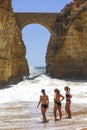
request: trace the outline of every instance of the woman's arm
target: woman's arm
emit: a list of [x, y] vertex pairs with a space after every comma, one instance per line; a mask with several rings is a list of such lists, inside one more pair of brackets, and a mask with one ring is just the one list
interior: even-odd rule
[[37, 108], [38, 108], [41, 102], [41, 95], [37, 106]]
[[65, 100], [64, 99], [64, 96], [63, 95], [59, 95], [61, 96], [61, 101]]
[[56, 95], [54, 95], [54, 103], [56, 100]]
[[67, 93], [70, 97], [71, 99], [72, 97], [73, 96], [69, 93], [71, 92], [67, 92]]
[[47, 102], [49, 108], [49, 97], [47, 95]]

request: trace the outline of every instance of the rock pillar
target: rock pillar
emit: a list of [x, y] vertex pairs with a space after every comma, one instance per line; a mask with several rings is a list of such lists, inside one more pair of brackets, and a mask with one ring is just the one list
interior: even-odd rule
[[27, 61], [25, 57], [26, 51], [25, 46], [22, 40], [22, 36], [21, 31], [19, 27], [17, 25], [16, 19], [12, 9], [11, 0], [0, 0], [0, 82], [8, 82], [9, 80], [12, 81], [12, 79], [15, 83], [16, 82], [21, 80], [23, 75], [27, 75], [29, 72]]

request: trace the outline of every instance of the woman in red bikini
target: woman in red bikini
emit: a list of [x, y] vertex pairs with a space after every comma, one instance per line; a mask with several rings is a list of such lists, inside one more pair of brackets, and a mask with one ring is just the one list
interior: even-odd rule
[[46, 116], [46, 112], [49, 106], [49, 100], [48, 95], [46, 95], [45, 89], [43, 89], [41, 90], [42, 94], [40, 97], [39, 102], [37, 106], [38, 108], [41, 103], [41, 111], [43, 118], [43, 123], [47, 122]]
[[70, 108], [72, 95], [70, 93], [70, 88], [67, 86], [66, 85], [64, 89], [66, 92], [66, 96], [65, 94], [66, 98], [65, 110], [68, 116], [68, 117], [65, 118], [71, 118], [71, 112]]

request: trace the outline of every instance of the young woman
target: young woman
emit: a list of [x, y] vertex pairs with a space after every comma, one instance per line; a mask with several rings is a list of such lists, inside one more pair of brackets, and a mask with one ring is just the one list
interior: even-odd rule
[[45, 89], [42, 89], [41, 91], [42, 95], [40, 97], [39, 102], [37, 106], [38, 108], [41, 103], [41, 111], [43, 118], [43, 123], [47, 122], [46, 116], [46, 112], [49, 106], [49, 100], [48, 95], [46, 95]]
[[60, 121], [62, 117], [61, 106], [61, 102], [64, 98], [64, 96], [59, 93], [61, 92], [57, 89], [55, 89], [54, 92], [55, 93], [54, 98], [54, 120], [57, 121], [58, 120], [57, 117], [57, 111], [58, 109], [60, 119]]
[[71, 112], [70, 107], [72, 95], [70, 93], [70, 88], [67, 86], [66, 85], [64, 89], [66, 92], [66, 99], [65, 110], [68, 116], [65, 118], [71, 118]]

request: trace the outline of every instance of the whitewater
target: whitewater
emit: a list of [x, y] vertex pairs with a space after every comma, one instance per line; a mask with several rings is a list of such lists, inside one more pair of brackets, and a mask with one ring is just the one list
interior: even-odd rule
[[[23, 81], [19, 82], [20, 83], [13, 85], [15, 84], [10, 85], [8, 88], [2, 89], [0, 91], [0, 130], [46, 130], [83, 130], [81, 129], [87, 130], [86, 127], [87, 129], [87, 81], [71, 81], [61, 80], [49, 77], [50, 76], [45, 75], [44, 70], [40, 68], [32, 68], [31, 70], [31, 74], [29, 79], [23, 78]], [[66, 115], [65, 108], [64, 110], [65, 105], [65, 101], [66, 100], [62, 101], [62, 109], [63, 117], [61, 121], [55, 122], [53, 116], [53, 105], [54, 89], [57, 88], [59, 89], [61, 94], [65, 96], [65, 94], [64, 87], [68, 85], [70, 87], [72, 96], [71, 111], [72, 109], [72, 119], [65, 119]], [[47, 94], [49, 97], [50, 103], [49, 108], [47, 112], [47, 117], [49, 121], [48, 123], [42, 124], [41, 121], [42, 119], [40, 109], [41, 108], [37, 108], [37, 104], [39, 100], [39, 97], [41, 93], [41, 89], [45, 89]]]

